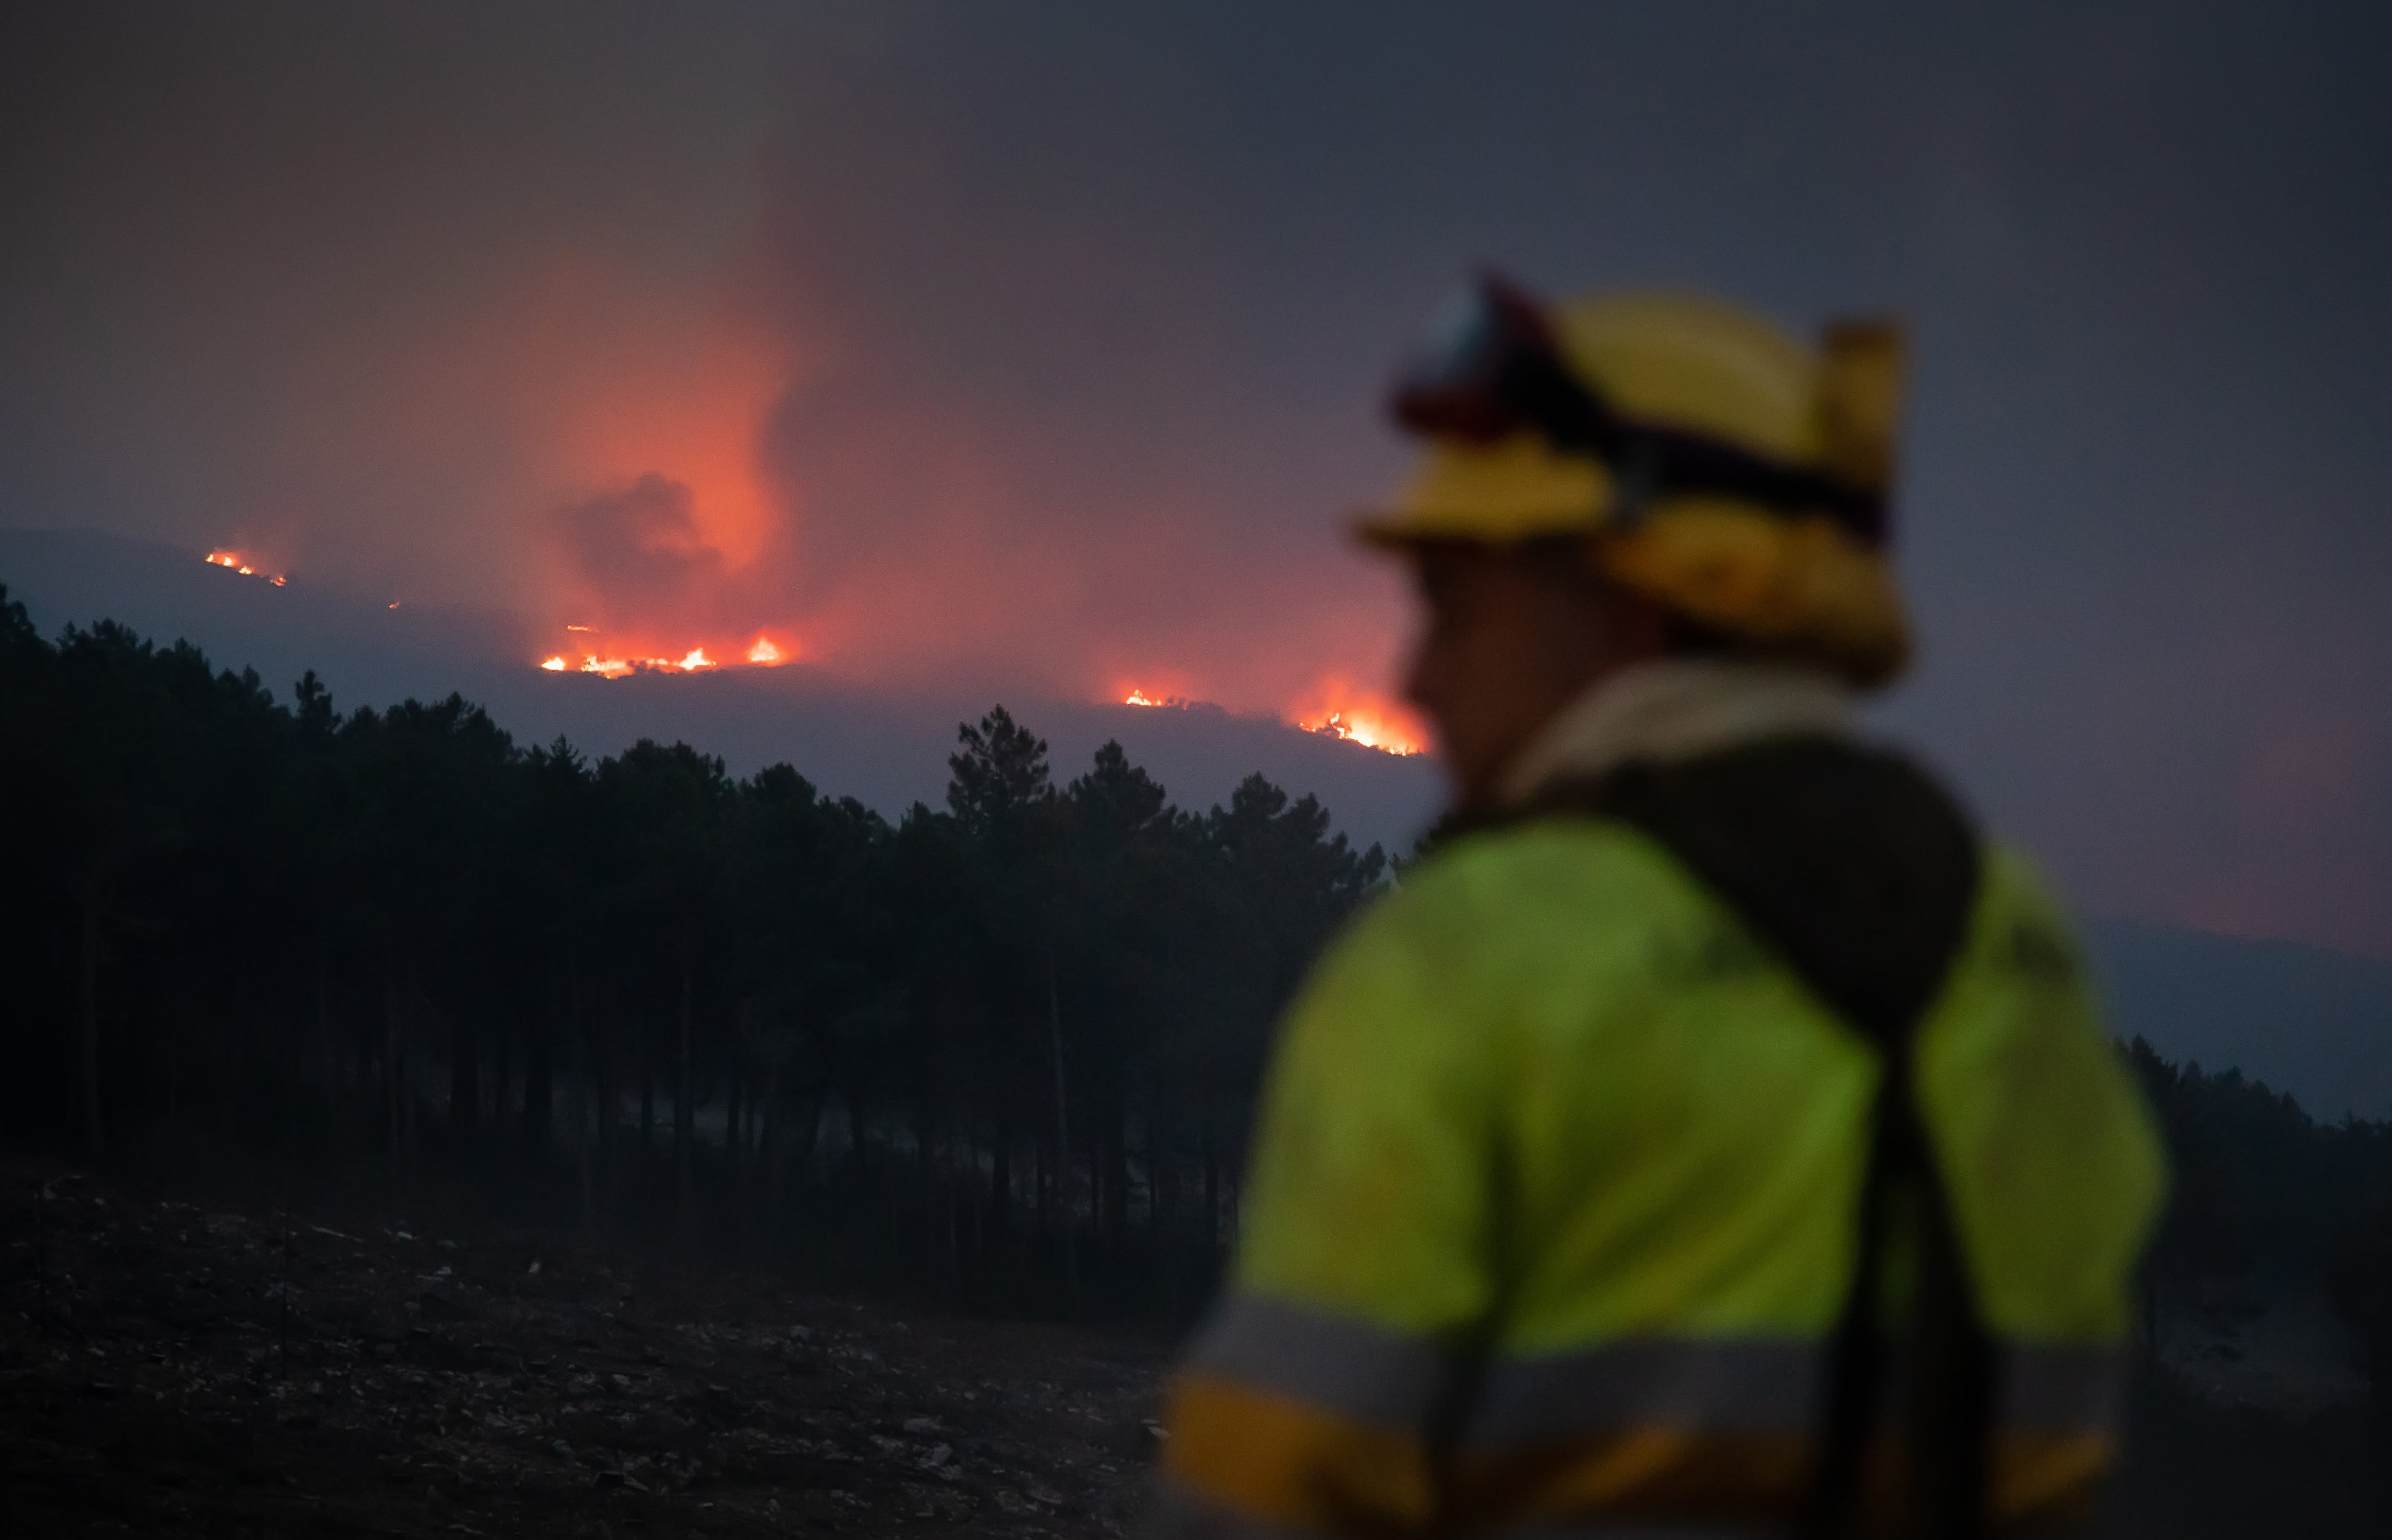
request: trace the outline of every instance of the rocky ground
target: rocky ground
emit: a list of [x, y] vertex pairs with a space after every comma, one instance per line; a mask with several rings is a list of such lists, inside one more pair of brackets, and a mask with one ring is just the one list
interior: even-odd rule
[[962, 1320], [794, 1292], [774, 1277], [609, 1257], [548, 1234], [457, 1235], [188, 1204], [48, 1171], [0, 1171], [0, 1231], [8, 1248], [0, 1308], [0, 1534], [16, 1534], [746, 1535], [835, 1532], [897, 1535], [1114, 1536], [1133, 1525], [1157, 1433], [1150, 1420], [1164, 1354], [1159, 1341], [1098, 1331]]

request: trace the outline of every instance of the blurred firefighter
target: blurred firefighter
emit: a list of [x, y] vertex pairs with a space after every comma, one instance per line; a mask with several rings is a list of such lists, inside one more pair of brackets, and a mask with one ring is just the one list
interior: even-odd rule
[[1406, 690], [1435, 725], [1457, 796], [1449, 834], [1332, 947], [1291, 1009], [1266, 1090], [1230, 1291], [1172, 1383], [1158, 1528], [1180, 1535], [1774, 1534], [1972, 1535], [2077, 1519], [2113, 1459], [2132, 1273], [2164, 1192], [2164, 1159], [2146, 1110], [2102, 1030], [2070, 929], [2020, 857], [1981, 837], [1950, 796], [1909, 760], [1855, 735], [1856, 701], [1904, 667], [1909, 633], [1885, 549], [1903, 362], [1893, 325], [1839, 323], [1812, 349], [1739, 309], [1687, 296], [1615, 295], [1549, 306], [1491, 277], [1471, 291], [1396, 387], [1393, 414], [1428, 450], [1417, 479], [1359, 533], [1409, 560], [1426, 615]]

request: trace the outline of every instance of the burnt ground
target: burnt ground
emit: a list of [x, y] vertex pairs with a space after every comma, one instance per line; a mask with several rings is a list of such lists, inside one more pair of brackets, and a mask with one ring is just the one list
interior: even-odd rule
[[1148, 1424], [1165, 1353], [1159, 1339], [1096, 1329], [977, 1321], [793, 1291], [786, 1280], [697, 1263], [618, 1258], [545, 1232], [457, 1235], [188, 1203], [49, 1171], [0, 1171], [0, 1232], [8, 1247], [0, 1301], [0, 1534], [293, 1535], [1117, 1535], [1134, 1524], [1156, 1434]]

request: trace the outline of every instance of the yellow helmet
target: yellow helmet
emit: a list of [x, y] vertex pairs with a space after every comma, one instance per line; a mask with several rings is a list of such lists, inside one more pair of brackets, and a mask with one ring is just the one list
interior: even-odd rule
[[1697, 296], [1653, 293], [1592, 296], [1548, 308], [1491, 276], [1481, 280], [1397, 386], [1392, 405], [1398, 421], [1431, 441], [1424, 465], [1392, 502], [1360, 521], [1361, 537], [1380, 546], [1590, 536], [1600, 570], [1699, 622], [1775, 651], [1812, 657], [1866, 687], [1898, 675], [1908, 655], [1908, 628], [1884, 548], [1903, 366], [1900, 330], [1889, 321], [1838, 322], [1812, 350], [1748, 311]]

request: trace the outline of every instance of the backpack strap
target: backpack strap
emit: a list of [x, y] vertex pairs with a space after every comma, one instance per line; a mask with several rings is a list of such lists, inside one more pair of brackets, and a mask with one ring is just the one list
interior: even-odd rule
[[[1858, 1210], [1859, 1250], [1852, 1285], [1834, 1334], [1803, 1534], [1820, 1540], [1878, 1530], [1872, 1449], [1888, 1420], [1881, 1401], [1898, 1375], [1903, 1534], [1964, 1540], [1982, 1533], [1993, 1352], [1923, 1119], [1911, 1090], [1916, 1031], [1945, 984], [1975, 906], [1982, 858], [1976, 835], [1950, 796], [1907, 759], [1838, 738], [1781, 738], [1677, 762], [1631, 761], [1595, 778], [1558, 784], [1499, 822], [1572, 814], [1619, 821], [1658, 842], [1735, 912], [1838, 1016], [1870, 1041], [1882, 1065]], [[1888, 1258], [1897, 1234], [1911, 1239], [1918, 1275], [1909, 1311], [1890, 1342], [1883, 1288]]]

